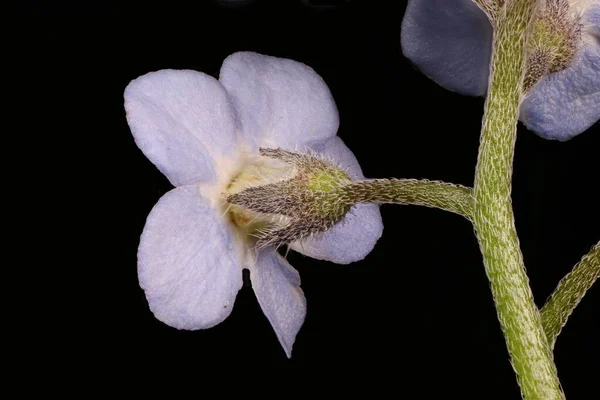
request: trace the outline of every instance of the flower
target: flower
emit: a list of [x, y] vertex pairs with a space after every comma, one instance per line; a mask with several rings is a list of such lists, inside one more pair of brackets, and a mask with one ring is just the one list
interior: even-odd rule
[[[276, 175], [258, 153], [259, 147], [277, 147], [290, 150], [308, 149], [338, 163], [352, 179], [363, 179], [362, 172], [353, 154], [336, 135], [339, 122], [337, 109], [327, 85], [311, 68], [299, 62], [247, 52], [239, 52], [229, 56], [222, 65], [219, 80], [200, 72], [188, 70], [163, 70], [146, 74], [132, 81], [127, 87], [124, 94], [127, 119], [137, 145], [175, 187], [161, 198], [149, 215], [141, 237], [138, 252], [138, 277], [152, 311], [157, 319], [175, 328], [193, 330], [209, 328], [229, 317], [237, 293], [242, 285], [242, 269], [249, 269], [253, 290], [288, 357], [306, 314], [306, 302], [300, 286], [299, 274], [271, 247], [256, 251], [251, 235], [239, 226], [224, 200], [223, 194], [244, 180], [263, 179], [252, 171]], [[323, 233], [290, 244], [290, 248], [312, 257], [343, 264], [363, 259], [371, 250], [382, 233], [383, 227], [378, 205], [356, 205], [341, 223]]]
[[[546, 48], [553, 55], [565, 56], [560, 60], [546, 60], [543, 77], [539, 75], [521, 104], [520, 119], [528, 128], [546, 139], [567, 140], [583, 132], [600, 119], [600, 71], [600, 0], [545, 0], [537, 15], [537, 32], [547, 39]], [[480, 96], [486, 94], [491, 54], [495, 7], [501, 7], [503, 1], [493, 0], [409, 0], [402, 25], [401, 38], [402, 51], [422, 72], [445, 88], [462, 94]], [[529, 67], [536, 62], [536, 44], [533, 39], [529, 49]]]

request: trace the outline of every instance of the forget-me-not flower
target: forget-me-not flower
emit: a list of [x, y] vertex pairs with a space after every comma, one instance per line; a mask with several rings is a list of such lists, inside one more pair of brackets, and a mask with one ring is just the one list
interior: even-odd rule
[[[138, 276], [151, 310], [158, 319], [175, 328], [192, 330], [209, 328], [223, 321], [231, 312], [237, 293], [242, 286], [242, 270], [247, 267], [258, 300], [288, 357], [306, 314], [306, 304], [297, 271], [271, 247], [257, 250], [251, 232], [244, 228], [251, 218], [242, 212], [233, 215], [223, 196], [241, 184], [254, 185], [278, 179], [279, 170], [258, 154], [258, 148], [279, 148], [294, 151], [307, 149], [337, 163], [351, 179], [363, 179], [362, 172], [354, 155], [336, 135], [339, 123], [337, 108], [326, 84], [311, 68], [299, 62], [240, 51], [228, 57], [223, 63], [218, 80], [203, 73], [189, 70], [163, 70], [146, 74], [132, 81], [125, 90], [125, 106], [128, 122], [137, 145], [175, 187], [161, 198], [149, 215], [141, 237], [138, 253]], [[383, 227], [378, 205], [360, 203], [342, 221], [325, 232], [289, 244], [291, 248], [311, 257], [344, 264], [363, 259], [371, 250], [382, 233]]]
[[[520, 119], [528, 128], [544, 138], [562, 140], [567, 140], [583, 132], [600, 119], [600, 0], [541, 0], [528, 50], [528, 72], [533, 71], [534, 78], [521, 104]], [[486, 94], [492, 46], [494, 20], [506, 0], [409, 0], [402, 25], [401, 39], [402, 51], [422, 72], [445, 88], [464, 94], [479, 96]]]

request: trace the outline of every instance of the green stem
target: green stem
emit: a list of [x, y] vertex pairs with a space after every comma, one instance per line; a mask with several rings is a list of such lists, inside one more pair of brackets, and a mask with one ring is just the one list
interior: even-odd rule
[[593, 247], [589, 253], [585, 255], [572, 271], [562, 279], [553, 293], [544, 306], [541, 311], [542, 323], [549, 342], [553, 348], [557, 337], [573, 311], [587, 291], [600, 276], [600, 242]]
[[474, 0], [478, 5], [488, 16], [492, 24], [494, 24], [503, 5], [505, 1], [503, 0]]
[[469, 219], [472, 212], [473, 199], [472, 192], [470, 188], [438, 181], [407, 179], [375, 179], [353, 182], [342, 187], [344, 191], [343, 198], [350, 204], [362, 203], [395, 204], [410, 204], [438, 208], [462, 215]]
[[478, 237], [499, 320], [522, 394], [524, 399], [564, 399], [550, 349], [543, 330], [539, 311], [535, 305], [524, 266], [515, 227], [510, 195], [513, 158], [517, 123], [521, 98], [521, 88], [525, 67], [525, 45], [536, 2], [531, 0], [511, 0], [505, 4], [505, 10], [499, 14], [494, 35], [488, 95], [486, 101], [474, 189], [474, 212], [472, 218]]

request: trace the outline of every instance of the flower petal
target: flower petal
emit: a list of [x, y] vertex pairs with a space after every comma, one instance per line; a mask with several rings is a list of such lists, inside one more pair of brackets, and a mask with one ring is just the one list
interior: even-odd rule
[[221, 155], [228, 154], [235, 150], [237, 144], [235, 114], [224, 89], [216, 79], [200, 72], [185, 70], [162, 70], [144, 75], [132, 81], [127, 87], [124, 94], [127, 119], [137, 145], [144, 153], [175, 186], [185, 185], [197, 182], [214, 182], [216, 172], [213, 167], [214, 162]]
[[278, 147], [293, 150], [317, 143], [335, 135], [339, 125], [337, 108], [328, 87], [320, 76], [311, 68], [302, 63], [287, 59], [272, 57], [250, 52], [239, 52], [231, 55], [224, 61], [220, 73], [220, 80], [232, 99], [244, 137], [254, 149], [261, 147]]
[[[364, 259], [372, 250], [383, 232], [383, 224], [378, 204], [360, 204], [353, 207], [342, 221], [324, 233], [295, 242], [290, 245], [292, 249], [313, 258], [326, 260], [340, 264], [347, 264]], [[328, 158], [336, 162], [349, 173], [352, 179], [363, 179], [364, 177], [357, 161], [353, 154], [339, 137], [334, 137], [323, 145], [315, 149]]]
[[325, 260], [340, 264], [347, 264], [364, 259], [373, 249], [376, 243], [383, 233], [383, 225], [378, 205], [372, 204], [358, 204], [352, 208], [342, 221], [327, 231], [323, 233], [292, 243], [290, 247], [294, 250], [313, 258]]
[[590, 34], [595, 36], [597, 40], [600, 40], [600, 3], [593, 5], [585, 12], [585, 16], [587, 24], [586, 28]]
[[249, 266], [252, 285], [261, 308], [271, 324], [287, 356], [291, 357], [292, 348], [297, 334], [303, 324], [306, 314], [306, 301], [300, 285], [300, 278], [298, 272], [283, 258], [272, 249], [268, 249], [259, 252], [256, 264]]
[[583, 132], [600, 119], [600, 44], [594, 38], [590, 38], [588, 45], [581, 49], [575, 57], [571, 66], [566, 69], [546, 76], [532, 88], [530, 92], [523, 102], [520, 109], [520, 119], [528, 128], [543, 138], [565, 141]]
[[491, 52], [493, 31], [487, 16], [472, 0], [409, 0], [402, 23], [401, 36], [402, 53], [408, 58], [426, 75], [445, 88], [462, 94], [480, 96], [486, 94]]
[[175, 328], [192, 330], [209, 328], [221, 322], [230, 314], [237, 293], [242, 285], [242, 266], [230, 228], [207, 199], [202, 197], [197, 186], [184, 186], [173, 189], [162, 197], [152, 210], [147, 220], [141, 238], [138, 253], [138, 274], [140, 285], [144, 290], [151, 309], [157, 319]]

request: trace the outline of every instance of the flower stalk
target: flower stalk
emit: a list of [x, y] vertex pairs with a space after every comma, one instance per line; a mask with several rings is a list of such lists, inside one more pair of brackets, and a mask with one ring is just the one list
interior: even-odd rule
[[409, 179], [373, 179], [353, 182], [344, 186], [343, 195], [349, 204], [363, 203], [419, 205], [436, 208], [456, 213], [469, 219], [472, 212], [473, 199], [471, 189], [463, 186], [437, 181]]
[[511, 199], [511, 179], [519, 109], [522, 98], [522, 86], [526, 64], [526, 43], [537, 2], [533, 0], [514, 0], [506, 3], [505, 8], [499, 15], [494, 33], [491, 67], [474, 187], [474, 212], [472, 218], [478, 237], [486, 271], [490, 283], [499, 321], [504, 335], [523, 398], [528, 399], [563, 399], [564, 395], [561, 390], [551, 350], [544, 332], [539, 312], [534, 302], [526, 273], [515, 227]]
[[562, 279], [553, 293], [544, 306], [541, 311], [542, 323], [550, 345], [553, 347], [557, 338], [568, 319], [587, 291], [600, 276], [600, 242], [593, 247], [589, 253], [585, 255], [569, 274]]

